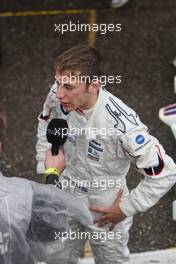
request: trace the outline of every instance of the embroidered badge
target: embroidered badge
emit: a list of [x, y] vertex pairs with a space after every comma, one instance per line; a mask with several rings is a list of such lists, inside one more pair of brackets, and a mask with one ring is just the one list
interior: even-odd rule
[[145, 142], [145, 139], [143, 135], [138, 135], [135, 140], [137, 144], [141, 145], [142, 144]]
[[101, 148], [101, 144], [98, 143], [93, 140], [94, 141], [90, 141], [89, 143], [88, 150], [88, 154], [87, 156], [91, 159], [97, 161], [99, 161], [101, 153], [103, 152], [103, 149]]

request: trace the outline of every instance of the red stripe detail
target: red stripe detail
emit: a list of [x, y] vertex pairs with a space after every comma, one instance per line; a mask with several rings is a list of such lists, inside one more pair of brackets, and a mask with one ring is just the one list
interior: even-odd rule
[[83, 114], [84, 112], [81, 108], [77, 108], [76, 110], [79, 114]]
[[161, 159], [163, 160], [163, 159], [160, 148], [157, 144], [156, 146], [158, 149], [160, 156]]

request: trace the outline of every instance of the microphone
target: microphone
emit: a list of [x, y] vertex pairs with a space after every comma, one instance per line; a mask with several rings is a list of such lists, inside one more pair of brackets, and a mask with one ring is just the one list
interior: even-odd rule
[[46, 134], [47, 140], [48, 142], [52, 144], [52, 148], [51, 151], [53, 156], [57, 155], [59, 151], [59, 147], [63, 145], [67, 139], [68, 135], [68, 124], [66, 120], [62, 119], [53, 118], [48, 125]]

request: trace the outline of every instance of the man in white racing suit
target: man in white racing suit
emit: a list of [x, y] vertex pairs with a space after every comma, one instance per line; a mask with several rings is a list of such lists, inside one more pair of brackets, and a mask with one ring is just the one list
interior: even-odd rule
[[[102, 87], [99, 81], [101, 73], [102, 58], [95, 49], [84, 45], [79, 45], [65, 52], [58, 57], [56, 61], [56, 83], [52, 86], [44, 104], [43, 111], [39, 116], [38, 135], [38, 140], [36, 146], [38, 163], [37, 168], [38, 173], [44, 173], [45, 170], [44, 165], [45, 154], [50, 145], [46, 140], [46, 129], [48, 124], [51, 119], [56, 117], [66, 119], [69, 125], [68, 138], [64, 146], [64, 150], [66, 166], [60, 177], [63, 188], [72, 193], [77, 197], [86, 201], [93, 211], [98, 212], [98, 207], [114, 208], [114, 200], [116, 211], [115, 218], [111, 217], [106, 218], [106, 210], [99, 210], [104, 213], [92, 213], [98, 225], [85, 226], [75, 221], [71, 221], [71, 226], [73, 230], [79, 234], [86, 232], [92, 248], [96, 264], [116, 264], [127, 263], [129, 258], [128, 241], [128, 232], [132, 222], [132, 216], [139, 212], [143, 212], [155, 205], [162, 196], [166, 194], [176, 181], [176, 166], [172, 159], [166, 155], [165, 151], [156, 138], [150, 135], [148, 129], [140, 120], [137, 114], [120, 100]], [[76, 264], [79, 257], [83, 255], [84, 244], [86, 240], [77, 236], [75, 240], [70, 240], [69, 248], [70, 252], [70, 258], [69, 263]], [[126, 178], [131, 162], [135, 164], [137, 170], [144, 175], [143, 180], [129, 193], [126, 183]], [[88, 81], [87, 75], [91, 78]]]

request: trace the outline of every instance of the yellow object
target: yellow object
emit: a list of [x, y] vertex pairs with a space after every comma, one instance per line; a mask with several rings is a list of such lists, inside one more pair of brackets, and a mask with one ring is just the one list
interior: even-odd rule
[[47, 175], [52, 174], [59, 176], [59, 175], [61, 171], [59, 169], [53, 168], [49, 168], [45, 170], [45, 176], [49, 176]]

